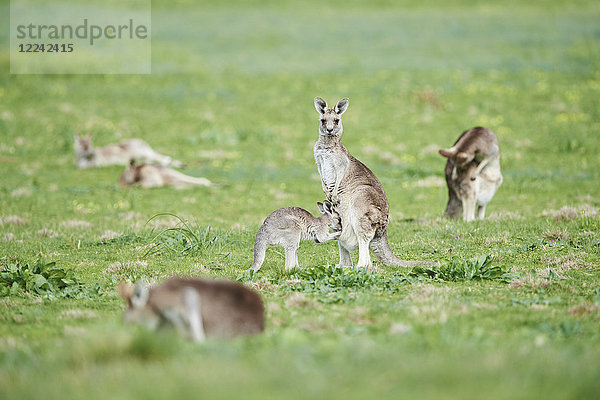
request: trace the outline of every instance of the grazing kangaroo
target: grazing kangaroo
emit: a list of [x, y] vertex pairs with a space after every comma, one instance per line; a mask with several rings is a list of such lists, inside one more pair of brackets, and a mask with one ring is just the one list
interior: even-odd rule
[[439, 153], [448, 159], [445, 169], [445, 173], [449, 194], [449, 198], [445, 214], [448, 218], [458, 218], [461, 214], [464, 221], [471, 221], [475, 219], [476, 207], [478, 220], [484, 218], [487, 203], [491, 200], [503, 180], [500, 168], [500, 156], [498, 143], [496, 135], [490, 130], [482, 127], [476, 127], [463, 132], [451, 149], [440, 149]]
[[256, 334], [264, 331], [264, 308], [260, 296], [254, 291], [238, 283], [222, 280], [189, 279], [173, 278], [153, 288], [148, 288], [139, 282], [134, 287], [122, 282], [118, 287], [120, 294], [127, 302], [128, 306], [124, 316], [124, 321], [140, 324], [154, 330], [165, 327], [173, 327], [182, 335], [196, 341], [202, 341], [208, 338], [229, 338], [246, 334]]
[[166, 166], [171, 166], [179, 168], [185, 166], [181, 161], [174, 160], [170, 157], [160, 154], [155, 151], [144, 141], [140, 139], [129, 139], [121, 141], [120, 143], [97, 148], [92, 145], [92, 135], [83, 137], [78, 134], [75, 137], [75, 153], [77, 164], [79, 168], [97, 167], [109, 165], [127, 165], [132, 158], [140, 161], [153, 162]]
[[[341, 227], [339, 214], [334, 210], [332, 205], [328, 200], [322, 203], [317, 203], [319, 210], [324, 214], [316, 219], [310, 212], [298, 207], [287, 207], [276, 210], [267, 217], [257, 233], [254, 246], [254, 260], [250, 269], [256, 272], [260, 269], [264, 261], [267, 245], [282, 245], [285, 250], [285, 269], [289, 270], [298, 266], [297, 251], [300, 241], [307, 240], [315, 240], [318, 244], [339, 238]], [[329, 233], [330, 228], [335, 232]]]
[[318, 96], [314, 101], [319, 117], [319, 137], [314, 147], [314, 156], [322, 183], [323, 190], [327, 198], [332, 201], [341, 218], [342, 231], [338, 240], [340, 259], [339, 266], [353, 266], [350, 251], [359, 248], [358, 268], [371, 268], [372, 264], [369, 251], [369, 247], [384, 265], [411, 266], [430, 263], [423, 261], [408, 261], [397, 258], [390, 249], [387, 237], [387, 228], [389, 220], [389, 206], [382, 185], [370, 169], [350, 154], [341, 141], [343, 130], [341, 116], [346, 111], [349, 102], [347, 98], [340, 100], [333, 109], [328, 108], [327, 102]]
[[171, 186], [176, 189], [180, 189], [192, 186], [213, 186], [211, 181], [202, 177], [192, 177], [162, 165], [154, 164], [136, 164], [134, 160], [131, 160], [130, 164], [121, 175], [119, 183], [124, 186], [129, 185], [138, 185], [144, 188], [160, 187], [165, 186]]

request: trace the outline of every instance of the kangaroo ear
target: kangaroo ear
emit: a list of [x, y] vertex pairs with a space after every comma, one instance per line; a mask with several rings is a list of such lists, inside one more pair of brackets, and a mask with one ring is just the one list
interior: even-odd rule
[[317, 205], [321, 213], [325, 214], [326, 210], [326, 208], [325, 208], [323, 203], [319, 202], [317, 202]]
[[334, 209], [333, 205], [329, 200], [325, 200], [323, 204], [323, 206], [325, 210], [325, 212], [329, 214], [333, 214], [334, 213]]
[[147, 303], [149, 296], [149, 291], [147, 287], [141, 282], [137, 282], [133, 289], [133, 293], [131, 297], [131, 304], [135, 307], [143, 307]]
[[118, 286], [117, 288], [119, 293], [123, 299], [129, 302], [133, 293], [133, 287], [125, 282], [121, 282]]
[[323, 114], [327, 111], [328, 107], [327, 102], [323, 99], [320, 97], [316, 97], [314, 100], [315, 107], [318, 113]]
[[461, 165], [471, 161], [474, 157], [475, 156], [465, 152], [459, 152], [456, 156], [456, 162]]
[[444, 157], [449, 158], [453, 157], [455, 153], [452, 151], [448, 149], [439, 149], [439, 154]]
[[335, 110], [336, 114], [341, 115], [345, 112], [347, 108], [349, 103], [349, 99], [347, 98], [346, 98], [339, 100], [335, 107]]

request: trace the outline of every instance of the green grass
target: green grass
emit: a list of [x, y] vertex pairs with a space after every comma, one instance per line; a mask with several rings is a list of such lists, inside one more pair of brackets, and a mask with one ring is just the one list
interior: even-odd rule
[[[288, 2], [206, 3], [153, 1], [152, 8], [152, 75], [9, 75], [8, 34], [0, 31], [0, 268], [54, 262], [82, 287], [72, 299], [60, 292], [0, 297], [0, 398], [230, 398], [241, 395], [248, 398], [595, 398], [600, 390], [600, 188], [600, 109], [600, 59], [599, 4], [589, 1], [486, 2], [463, 0], [424, 2]], [[336, 243], [303, 243], [299, 251], [300, 271], [284, 272], [282, 249], [270, 249], [260, 273], [251, 277], [245, 271], [252, 263], [254, 234], [266, 216], [278, 207], [299, 206], [316, 213], [323, 196], [311, 150], [318, 133], [313, 100], [318, 94], [331, 103], [349, 96], [343, 140], [350, 152], [370, 167], [381, 180], [390, 202], [389, 237], [393, 251], [403, 258], [441, 261], [441, 267], [426, 271], [376, 265], [377, 273], [331, 270], [338, 258]], [[174, 275], [240, 279], [260, 292], [267, 306], [267, 328], [263, 336], [195, 345], [168, 333], [158, 335], [120, 323], [124, 305], [114, 289], [121, 280], [162, 280]], [[441, 219], [447, 198], [439, 147], [450, 146], [463, 130], [482, 124], [498, 133], [504, 182], [488, 207], [488, 219], [469, 223]], [[186, 173], [211, 179], [222, 186], [175, 191], [170, 189], [124, 189], [116, 186], [122, 167], [76, 170], [71, 143], [75, 133], [93, 133], [97, 146], [141, 136], [157, 150], [188, 163]], [[8, 4], [0, 3], [3, 27], [8, 23]]]

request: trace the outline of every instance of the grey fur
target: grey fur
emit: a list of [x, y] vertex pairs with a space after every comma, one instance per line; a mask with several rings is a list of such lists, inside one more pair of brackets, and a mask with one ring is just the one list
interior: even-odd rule
[[213, 186], [211, 181], [203, 177], [193, 177], [184, 174], [171, 168], [158, 164], [145, 164], [147, 163], [136, 164], [133, 159], [130, 164], [121, 175], [119, 183], [124, 186], [133, 186], [138, 185], [144, 188], [160, 187], [165, 186], [170, 186], [176, 189], [180, 189], [193, 186]]
[[79, 168], [97, 167], [109, 165], [128, 165], [131, 160], [143, 161], [156, 163], [164, 166], [183, 167], [183, 163], [172, 158], [158, 153], [151, 148], [149, 144], [140, 139], [126, 139], [117, 144], [110, 145], [103, 147], [94, 147], [92, 143], [92, 135], [83, 137], [78, 134], [74, 139], [75, 157]]
[[207, 338], [229, 338], [240, 335], [261, 333], [264, 329], [264, 308], [260, 296], [252, 290], [235, 282], [220, 280], [192, 279], [172, 278], [151, 289], [138, 282], [135, 287], [122, 283], [119, 287], [120, 294], [127, 302], [128, 306], [124, 318], [126, 322], [137, 323], [153, 330], [171, 326], [182, 335], [196, 341], [201, 341]]
[[476, 127], [463, 132], [451, 149], [440, 149], [440, 154], [448, 159], [445, 168], [445, 175], [449, 194], [449, 198], [445, 213], [447, 218], [457, 218], [461, 216], [466, 221], [484, 218], [487, 204], [493, 197], [503, 180], [500, 168], [500, 156], [498, 143], [496, 135], [489, 129], [481, 127]]
[[[297, 207], [288, 207], [279, 209], [270, 214], [259, 229], [256, 236], [254, 248], [254, 260], [250, 270], [258, 271], [264, 262], [267, 245], [280, 245], [284, 247], [285, 253], [285, 269], [289, 270], [298, 266], [297, 251], [300, 241], [309, 240], [315, 240], [318, 244], [339, 238], [341, 228], [339, 214], [334, 210], [332, 205], [328, 200], [323, 203], [317, 203], [323, 215], [317, 218], [304, 209]], [[330, 233], [331, 228], [334, 232]]]
[[331, 110], [327, 105], [326, 101], [319, 97], [315, 99], [315, 107], [319, 115], [319, 137], [314, 147], [314, 156], [322, 183], [323, 190], [327, 198], [333, 203], [341, 217], [342, 233], [338, 240], [340, 259], [339, 266], [353, 266], [350, 252], [358, 247], [359, 255], [357, 267], [372, 268], [369, 247], [384, 265], [414, 266], [420, 264], [432, 264], [425, 261], [409, 261], [403, 260], [394, 255], [389, 246], [387, 235], [387, 228], [389, 220], [389, 206], [383, 187], [371, 170], [350, 154], [341, 141], [343, 130], [341, 116], [347, 109], [348, 99], [341, 99]]

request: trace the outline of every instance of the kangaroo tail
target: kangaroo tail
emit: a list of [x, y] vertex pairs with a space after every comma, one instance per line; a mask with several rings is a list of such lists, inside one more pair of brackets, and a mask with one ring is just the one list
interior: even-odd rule
[[174, 170], [169, 170], [168, 173], [172, 185], [177, 188], [182, 188], [188, 186], [211, 186], [213, 185], [211, 181], [205, 178], [201, 177], [195, 177], [189, 176]]
[[254, 258], [253, 263], [250, 269], [256, 272], [260, 269], [264, 261], [267, 245], [265, 238], [261, 238], [261, 230], [259, 230], [254, 246]]
[[387, 266], [399, 266], [410, 267], [418, 265], [431, 264], [439, 264], [435, 262], [423, 261], [415, 261], [403, 260], [397, 257], [392, 251], [389, 245], [387, 237], [387, 232], [385, 231], [377, 236], [372, 240], [370, 244], [370, 248], [372, 251], [383, 264]]
[[211, 186], [213, 185], [211, 181], [205, 178], [201, 177], [193, 177], [185, 176], [187, 177], [182, 180], [186, 183], [199, 186]]

